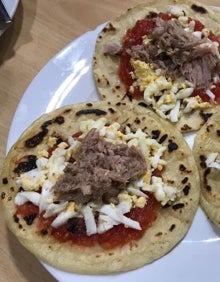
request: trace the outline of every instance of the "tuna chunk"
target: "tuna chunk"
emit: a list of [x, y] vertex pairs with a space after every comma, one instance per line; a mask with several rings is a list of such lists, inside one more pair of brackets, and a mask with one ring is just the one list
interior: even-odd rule
[[97, 203], [106, 202], [117, 202], [117, 196], [126, 186], [130, 181], [135, 180], [145, 172], [146, 168], [146, 164], [143, 155], [134, 146], [129, 147], [125, 144], [119, 144], [115, 145], [102, 139], [96, 130], [92, 128], [89, 132], [74, 155], [75, 162], [68, 164], [61, 179], [55, 184], [54, 189], [58, 200], [66, 200], [73, 201], [77, 203], [86, 203], [90, 201]]
[[220, 57], [217, 46], [212, 43], [211, 41], [206, 38], [199, 38], [195, 36], [190, 32], [184, 30], [179, 21], [175, 19], [167, 21], [157, 18], [156, 21], [156, 25], [151, 35], [152, 39], [151, 44], [134, 46], [129, 50], [126, 51], [133, 57], [143, 61], [152, 63], [157, 67], [172, 75], [184, 76], [188, 80], [194, 84], [198, 88], [209, 88], [214, 76], [220, 75]]

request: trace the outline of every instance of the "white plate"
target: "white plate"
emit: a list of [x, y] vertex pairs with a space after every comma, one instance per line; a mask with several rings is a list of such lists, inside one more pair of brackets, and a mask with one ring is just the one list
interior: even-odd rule
[[[49, 61], [34, 79], [24, 94], [15, 114], [11, 127], [8, 140], [7, 149], [15, 142], [23, 130], [35, 119], [39, 116], [63, 105], [80, 102], [98, 99], [92, 75], [91, 62], [96, 37], [102, 26], [100, 26], [95, 30], [86, 33], [70, 44]], [[181, 282], [195, 282], [193, 281], [205, 282], [209, 281], [216, 282], [220, 280], [220, 231], [214, 228], [212, 224], [207, 220], [201, 209], [199, 209], [188, 233], [184, 240], [167, 255], [151, 264], [134, 271], [120, 274], [95, 276], [73, 274], [61, 271], [45, 264], [43, 264], [50, 273], [59, 281], [67, 282], [72, 281], [83, 282], [87, 281], [92, 282], [105, 282], [114, 279], [114, 281], [135, 281], [144, 282], [149, 281], [153, 282], [157, 281], [168, 282], [176, 281]], [[186, 138], [192, 146], [193, 141], [192, 136]]]
[[[14, 15], [18, 5], [19, 1], [20, 0], [2, 0], [2, 2], [6, 9], [10, 17], [13, 18]], [[2, 33], [3, 35], [4, 30], [0, 30], [0, 37], [1, 35]]]

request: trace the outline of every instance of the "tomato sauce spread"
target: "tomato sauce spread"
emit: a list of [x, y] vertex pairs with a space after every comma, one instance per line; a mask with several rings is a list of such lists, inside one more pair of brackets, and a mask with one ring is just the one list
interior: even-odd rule
[[[132, 94], [129, 90], [134, 81], [131, 74], [134, 70], [130, 63], [131, 55], [125, 51], [133, 46], [140, 45], [143, 43], [143, 37], [151, 33], [155, 26], [155, 22], [154, 18], [143, 18], [145, 19], [138, 20], [133, 28], [128, 29], [125, 35], [122, 47], [122, 51], [120, 55], [120, 62], [118, 72], [120, 79], [125, 86], [127, 93], [131, 96], [137, 99], [143, 99], [143, 93], [138, 87], [134, 87]], [[204, 102], [208, 102], [213, 103], [207, 94], [202, 90], [195, 89], [191, 96], [199, 95]], [[215, 102], [220, 104], [220, 83], [215, 83], [217, 84], [213, 84], [213, 88], [211, 90], [215, 95]], [[192, 19], [195, 23], [194, 31], [201, 31], [205, 26], [198, 20], [193, 19], [189, 17], [188, 19], [189, 23]], [[220, 40], [211, 30], [208, 37], [211, 41], [219, 43], [218, 49], [220, 53]], [[176, 16], [164, 13], [158, 13], [157, 16], [166, 21], [170, 20], [172, 18], [176, 18]]]
[[39, 208], [33, 204], [29, 202], [26, 203], [17, 207], [17, 215], [25, 219], [28, 218], [34, 218], [34, 220], [37, 220], [37, 231], [43, 235], [49, 234], [60, 242], [65, 242], [70, 241], [73, 245], [86, 246], [88, 247], [93, 246], [97, 243], [105, 249], [109, 250], [118, 247], [122, 246], [133, 241], [139, 240], [143, 236], [145, 232], [156, 218], [159, 210], [161, 206], [151, 193], [148, 193], [148, 197], [147, 204], [142, 208], [135, 207], [128, 213], [124, 215], [140, 223], [142, 229], [138, 230], [130, 228], [126, 228], [123, 224], [116, 225], [111, 229], [102, 234], [96, 234], [89, 236], [86, 234], [86, 230], [85, 223], [83, 218], [74, 218], [70, 219], [67, 223], [57, 228], [53, 228], [51, 224], [55, 217], [44, 218], [43, 215], [44, 213], [39, 214]]

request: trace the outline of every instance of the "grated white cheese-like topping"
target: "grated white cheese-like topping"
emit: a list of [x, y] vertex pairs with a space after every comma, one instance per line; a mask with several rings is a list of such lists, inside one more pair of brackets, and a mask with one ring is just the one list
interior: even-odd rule
[[[15, 205], [21, 205], [28, 201], [39, 207], [39, 211], [44, 213], [43, 217], [47, 218], [51, 216], [56, 216], [51, 225], [56, 228], [64, 224], [72, 217], [83, 217], [86, 225], [87, 235], [102, 233], [119, 224], [123, 224], [124, 226], [140, 230], [141, 226], [138, 222], [130, 219], [125, 214], [135, 207], [143, 208], [147, 202], [147, 198], [146, 191], [152, 192], [158, 201], [163, 205], [170, 201], [173, 201], [178, 192], [177, 188], [166, 185], [161, 178], [152, 177], [152, 173], [156, 169], [162, 170], [167, 164], [163, 157], [164, 153], [168, 147], [158, 143], [155, 139], [151, 139], [146, 133], [139, 129], [135, 132], [131, 132], [129, 127], [125, 127], [125, 133], [120, 132], [120, 124], [115, 122], [107, 126], [107, 118], [101, 118], [97, 120], [87, 120], [80, 123], [81, 140], [92, 128], [96, 128], [101, 136], [106, 140], [115, 144], [125, 143], [129, 146], [134, 146], [142, 152], [147, 164], [147, 170], [145, 175], [137, 181], [130, 182], [126, 190], [121, 192], [118, 196], [118, 205], [111, 204], [98, 206], [93, 203], [82, 204], [78, 205], [74, 202], [62, 201], [58, 203], [53, 201], [55, 200], [53, 186], [62, 174], [72, 154], [76, 151], [80, 144], [80, 139], [69, 137], [67, 142], [60, 143], [50, 156], [44, 151], [38, 152], [37, 156], [39, 156], [36, 162], [37, 168], [21, 174], [16, 181], [18, 186], [22, 187], [25, 191], [19, 192], [15, 198]], [[56, 143], [56, 140], [50, 139], [48, 143], [48, 149]], [[94, 218], [98, 213], [98, 220]]]

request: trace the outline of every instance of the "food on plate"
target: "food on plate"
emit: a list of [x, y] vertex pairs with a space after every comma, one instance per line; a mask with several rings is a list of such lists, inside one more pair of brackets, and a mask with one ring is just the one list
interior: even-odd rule
[[142, 104], [128, 103], [118, 103], [98, 101], [94, 102], [65, 106], [44, 115], [27, 128], [9, 152], [5, 160], [1, 177], [1, 197], [3, 202], [7, 224], [23, 245], [40, 259], [60, 269], [79, 273], [96, 274], [126, 271], [140, 267], [161, 257], [167, 253], [184, 237], [190, 226], [198, 206], [199, 196], [199, 174], [190, 149], [179, 131]]
[[220, 99], [220, 11], [205, 6], [197, 2], [181, 0], [169, 0], [163, 1], [147, 1], [128, 10], [114, 20], [107, 23], [97, 38], [93, 61], [93, 72], [98, 92], [103, 100], [136, 101], [144, 102], [160, 116], [174, 124], [182, 132], [187, 132], [198, 130], [219, 107]]
[[220, 229], [220, 189], [219, 185], [220, 181], [220, 112], [213, 115], [209, 120], [197, 133], [195, 138], [195, 142], [193, 148], [193, 152], [200, 172], [201, 192], [200, 203], [208, 218]]

